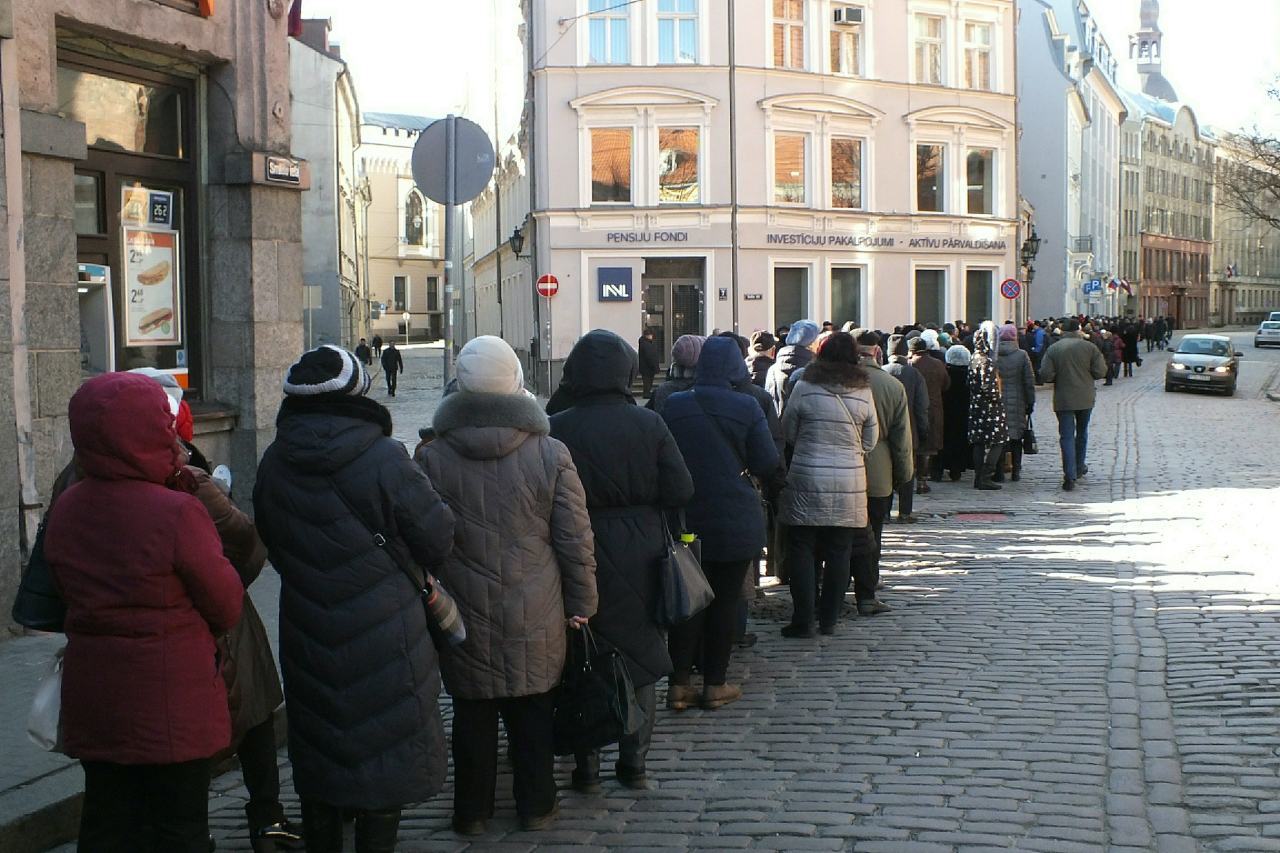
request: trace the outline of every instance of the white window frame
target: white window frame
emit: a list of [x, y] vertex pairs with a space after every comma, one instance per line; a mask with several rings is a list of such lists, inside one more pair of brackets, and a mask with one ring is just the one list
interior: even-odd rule
[[[968, 278], [969, 272], [974, 271], [986, 272], [991, 274], [989, 301], [992, 315], [1002, 314], [1000, 308], [1007, 307], [1001, 304], [1008, 302], [1012, 305], [1013, 301], [1004, 299], [999, 290], [999, 285], [1004, 279], [1002, 272], [1003, 266], [997, 263], [967, 262], [961, 264], [958, 285], [959, 289], [957, 305], [967, 312], [968, 306], [967, 298]], [[1008, 318], [993, 316], [988, 319], [999, 325]]]
[[912, 258], [910, 269], [910, 322], [915, 323], [919, 317], [919, 309], [917, 299], [917, 272], [923, 270], [943, 272], [943, 301], [942, 312], [943, 322], [950, 322], [954, 317], [955, 296], [952, 291], [956, 277], [956, 271], [953, 263], [945, 260], [923, 259]]
[[[659, 144], [659, 128], [697, 128], [699, 137], [698, 167], [699, 205], [709, 204], [709, 191], [711, 112], [719, 102], [700, 94], [665, 88], [625, 87], [585, 96], [569, 103], [578, 113], [579, 145], [579, 204], [582, 209], [682, 208], [694, 203], [658, 203]], [[591, 130], [596, 128], [629, 128], [632, 132], [632, 199], [630, 203], [592, 203], [591, 198]]]
[[[967, 17], [961, 22], [962, 58], [962, 78], [965, 88], [977, 91], [995, 92], [997, 88], [996, 45], [996, 25], [991, 21], [976, 17]], [[989, 60], [989, 86], [985, 87], [974, 85], [968, 78], [967, 67], [971, 54], [976, 58], [985, 52]], [[986, 27], [989, 35], [989, 41], [986, 45], [968, 40], [968, 30], [969, 26]], [[975, 61], [974, 68], [978, 67]]]
[[[768, 190], [767, 197], [769, 206], [802, 209], [814, 207], [814, 199], [817, 197], [813, 187], [815, 135], [812, 129], [806, 129], [783, 126], [774, 128], [769, 132], [768, 141], [769, 167], [767, 171]], [[804, 173], [803, 177], [804, 197], [803, 202], [785, 202], [777, 200], [776, 191], [777, 187], [776, 174], [776, 140], [778, 135], [797, 136], [803, 139], [804, 149]]]
[[[694, 0], [695, 9], [694, 13], [682, 12], [659, 12], [659, 2], [653, 2], [653, 24], [651, 38], [654, 65], [698, 65], [705, 64], [708, 44], [706, 37], [707, 23], [706, 0]], [[692, 61], [679, 59], [681, 46], [679, 20], [694, 20], [696, 32], [694, 48], [695, 56]], [[675, 59], [670, 62], [663, 62], [660, 55], [660, 24], [665, 19], [673, 19], [674, 25]], [[679, 0], [673, 0], [678, 6]]]
[[[392, 312], [411, 312], [411, 277], [407, 274], [398, 274], [392, 276], [392, 297], [391, 302], [392, 308]], [[400, 279], [404, 279], [404, 300], [402, 305], [397, 307], [395, 304], [396, 300], [396, 282]], [[397, 315], [395, 319], [402, 319]]]
[[[838, 76], [864, 79], [869, 76], [871, 39], [868, 34], [869, 30], [870, 2], [845, 2], [841, 1], [830, 4], [827, 20], [827, 36], [823, 40], [822, 52], [823, 56], [822, 66], [823, 72]], [[831, 54], [831, 34], [849, 35], [856, 32], [858, 40], [858, 61], [859, 67], [851, 71], [843, 68], [844, 62], [840, 71], [831, 71], [833, 58]], [[837, 8], [859, 8], [862, 12], [862, 23], [855, 28], [834, 23], [834, 13]]]
[[[1000, 162], [1001, 152], [997, 146], [984, 143], [977, 143], [970, 140], [963, 150], [961, 161], [963, 174], [959, 176], [963, 187], [962, 198], [962, 209], [957, 212], [967, 217], [995, 218], [1000, 207], [999, 192], [1000, 179], [1002, 175]], [[968, 208], [968, 153], [974, 150], [988, 150], [992, 152], [991, 163], [992, 200], [991, 211], [984, 213], [971, 213]]]
[[[834, 271], [838, 269], [855, 269], [859, 271], [859, 288], [858, 299], [860, 323], [863, 327], [872, 328], [869, 324], [869, 313], [871, 306], [869, 295], [870, 281], [870, 260], [861, 259], [849, 260], [829, 260], [825, 267], [826, 278], [823, 290], [824, 299], [817, 307], [817, 314], [835, 321], [833, 314], [833, 301]], [[840, 329], [840, 323], [836, 323], [836, 328]]]
[[[813, 46], [814, 23], [813, 18], [815, 8], [821, 5], [815, 0], [802, 0], [802, 16], [798, 23], [791, 22], [791, 19], [775, 19], [771, 0], [763, 4], [766, 28], [764, 67], [770, 70], [800, 72], [809, 72], [813, 67], [811, 59], [815, 52]], [[780, 21], [788, 22], [788, 26], [798, 26], [803, 30], [804, 44], [800, 61], [800, 67], [796, 68], [789, 64], [778, 66], [774, 65], [773, 35], [775, 23]], [[790, 59], [790, 39], [787, 38], [784, 55]], [[825, 27], [821, 30], [825, 35]]]
[[775, 328], [779, 325], [776, 310], [776, 269], [781, 268], [804, 268], [807, 273], [806, 281], [807, 301], [804, 313], [805, 317], [813, 317], [817, 312], [817, 296], [819, 289], [817, 278], [817, 261], [812, 257], [803, 257], [783, 255], [769, 257], [768, 281], [768, 313], [771, 328]]
[[[951, 76], [949, 66], [951, 51], [948, 50], [948, 40], [952, 29], [950, 16], [945, 9], [930, 7], [911, 7], [909, 11], [909, 21], [908, 32], [910, 72], [909, 77], [913, 85], [948, 86]], [[940, 50], [939, 67], [940, 80], [934, 81], [919, 79], [916, 66], [916, 49], [922, 39], [929, 43], [933, 43], [932, 39], [917, 35], [917, 25], [920, 18], [934, 18], [940, 21], [940, 34], [936, 42]]]
[[[653, 143], [652, 148], [654, 176], [653, 197], [654, 205], [664, 207], [685, 207], [705, 204], [705, 170], [707, 165], [706, 156], [706, 127], [698, 123], [684, 123], [659, 120], [655, 124], [653, 130]], [[660, 180], [661, 134], [662, 130], [694, 130], [698, 133], [697, 168], [698, 199], [686, 202], [662, 201]]]
[[[868, 201], [868, 153], [871, 142], [871, 135], [855, 130], [845, 132], [843, 128], [835, 127], [827, 134], [824, 145], [826, 182], [824, 207], [836, 212], [849, 213], [867, 212], [870, 208]], [[834, 161], [832, 157], [832, 143], [837, 139], [851, 139], [860, 142], [861, 163], [859, 165], [860, 197], [858, 206], [851, 208], [838, 208], [834, 206]]]
[[[1011, 162], [1014, 148], [1014, 126], [996, 116], [970, 107], [933, 107], [908, 114], [909, 140], [906, 165], [912, 177], [911, 209], [919, 215], [943, 215], [977, 220], [1004, 219], [1012, 218], [1017, 200], [1010, 199], [1003, 182], [1012, 172]], [[918, 210], [915, 180], [917, 145], [946, 145], [944, 184], [944, 214]], [[993, 211], [990, 215], [967, 214], [967, 151], [971, 148], [993, 149]]]
[[[578, 17], [582, 19], [577, 27], [578, 39], [579, 64], [583, 66], [616, 66], [623, 67], [636, 64], [639, 56], [639, 35], [635, 13], [639, 3], [594, 13], [590, 11], [590, 0], [578, 0]], [[628, 57], [626, 62], [616, 62], [611, 60], [604, 62], [596, 62], [591, 59], [590, 38], [591, 20], [600, 18], [611, 20], [625, 20], [627, 24]], [[620, 4], [624, 0], [605, 0], [607, 9]], [[606, 50], [612, 44], [608, 31], [606, 37]]]
[[[876, 126], [885, 113], [873, 107], [845, 98], [821, 95], [780, 95], [758, 102], [765, 114], [766, 156], [765, 197], [768, 205], [786, 209], [810, 209], [829, 210], [837, 214], [861, 214], [876, 209], [875, 156]], [[775, 202], [774, 194], [775, 133], [808, 135], [806, 163], [806, 203], [802, 205]], [[832, 179], [831, 140], [836, 137], [859, 139], [862, 144], [862, 203], [860, 209], [832, 208]]]
[[[913, 139], [909, 147], [911, 184], [911, 208], [913, 213], [928, 216], [957, 215], [955, 193], [952, 186], [956, 181], [956, 170], [953, 161], [956, 147], [952, 141], [939, 134], [927, 134]], [[919, 210], [918, 206], [919, 200], [918, 185], [920, 177], [918, 170], [918, 146], [942, 146], [941, 167], [943, 172], [940, 190], [942, 210], [938, 211]]]

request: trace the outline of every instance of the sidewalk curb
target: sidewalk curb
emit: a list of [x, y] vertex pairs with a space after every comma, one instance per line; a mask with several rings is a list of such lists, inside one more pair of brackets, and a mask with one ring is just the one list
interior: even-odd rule
[[[84, 774], [78, 762], [0, 794], [0, 850], [4, 853], [42, 853], [77, 838], [83, 803]], [[279, 749], [287, 742], [287, 725], [284, 706], [274, 712], [276, 744]], [[239, 768], [238, 760], [233, 756], [212, 769], [214, 778]]]

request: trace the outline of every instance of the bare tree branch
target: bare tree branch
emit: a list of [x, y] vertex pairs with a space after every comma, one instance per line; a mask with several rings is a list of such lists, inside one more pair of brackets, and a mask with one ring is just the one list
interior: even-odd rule
[[[1250, 131], [1227, 135], [1224, 141], [1236, 156], [1220, 159], [1215, 182], [1220, 203], [1252, 220], [1264, 222], [1276, 229], [1280, 229], [1280, 138], [1263, 132], [1256, 126]], [[1274, 100], [1280, 103], [1280, 80], [1267, 93]]]

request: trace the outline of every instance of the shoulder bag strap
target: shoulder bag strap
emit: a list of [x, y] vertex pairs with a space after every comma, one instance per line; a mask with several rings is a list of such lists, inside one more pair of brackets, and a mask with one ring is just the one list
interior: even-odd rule
[[741, 467], [741, 475], [749, 477], [750, 472], [746, 463], [739, 451], [736, 445], [726, 433], [716, 419], [706, 410], [698, 396], [696, 389], [692, 392], [696, 403], [703, 413], [711, 423], [717, 433], [739, 463]]
[[861, 431], [853, 418], [851, 413], [845, 404], [842, 396], [823, 387], [824, 392], [834, 397], [840, 407], [844, 412], [853, 430], [854, 436], [854, 440], [853, 445], [856, 453], [861, 456], [865, 456], [862, 445]]
[[385, 551], [400, 571], [408, 578], [420, 595], [430, 596], [432, 586], [429, 573], [423, 571], [420, 576], [415, 570], [417, 567], [406, 547], [395, 537], [388, 538], [373, 528], [364, 517], [353, 505], [338, 484], [330, 477], [328, 481], [336, 494], [349, 511], [371, 535], [375, 545]]

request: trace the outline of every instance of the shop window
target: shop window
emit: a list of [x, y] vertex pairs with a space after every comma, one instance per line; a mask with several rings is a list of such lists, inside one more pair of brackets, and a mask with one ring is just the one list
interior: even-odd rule
[[699, 130], [695, 128], [660, 128], [658, 132], [658, 200], [660, 204], [673, 203], [698, 203], [700, 199], [699, 164]]
[[862, 141], [859, 139], [836, 137], [831, 140], [831, 184], [832, 192], [831, 207], [839, 209], [863, 209], [862, 186]]
[[72, 67], [60, 66], [57, 72], [59, 115], [85, 123], [87, 145], [98, 149], [185, 158], [183, 126], [183, 91], [177, 88], [108, 77]]
[[862, 41], [864, 22], [864, 11], [861, 7], [851, 6], [834, 6], [833, 21], [830, 37], [830, 69], [832, 74], [859, 77], [863, 75], [862, 64]]
[[993, 173], [994, 149], [969, 149], [966, 157], [967, 181], [967, 213], [975, 215], [989, 215], [994, 213], [993, 202], [994, 184]]
[[805, 70], [805, 39], [804, 0], [773, 0], [773, 67], [800, 70]]
[[588, 34], [590, 62], [594, 64], [629, 64], [629, 5], [624, 5], [612, 0], [589, 0]]
[[402, 312], [406, 310], [407, 300], [408, 280], [408, 276], [393, 276], [393, 310], [397, 312]]
[[405, 203], [405, 242], [412, 246], [425, 246], [425, 230], [424, 200], [417, 190], [411, 190]]
[[774, 201], [783, 204], [805, 204], [807, 200], [806, 189], [806, 152], [807, 138], [801, 134], [777, 133], [774, 139], [774, 166], [775, 176]]
[[982, 321], [994, 319], [992, 302], [993, 298], [993, 272], [989, 270], [967, 270], [966, 275], [966, 323], [976, 328]]
[[935, 269], [920, 269], [915, 271], [915, 319], [918, 324], [936, 323], [940, 325], [945, 322], [945, 270]]
[[830, 319], [834, 325], [838, 329], [851, 322], [856, 328], [862, 324], [861, 314], [862, 290], [861, 286], [862, 269], [853, 267], [838, 267], [831, 270], [831, 308]]
[[806, 268], [777, 267], [774, 271], [774, 326], [788, 326], [808, 316], [809, 310], [808, 278], [810, 271]]
[[943, 81], [943, 18], [929, 15], [915, 15], [914, 60], [914, 82], [941, 85]]
[[663, 64], [686, 63], [698, 63], [698, 21], [697, 8], [699, 0], [658, 0], [658, 61]]
[[101, 177], [97, 175], [81, 174], [77, 173], [74, 177], [74, 216], [77, 235], [100, 235], [105, 233], [102, 199]]
[[992, 25], [987, 23], [966, 22], [964, 26], [965, 42], [965, 88], [987, 91], [993, 90], [992, 55]]
[[591, 164], [591, 203], [609, 203], [630, 204], [632, 200], [632, 157], [633, 135], [631, 128], [597, 128], [591, 130], [592, 159]]
[[945, 145], [917, 145], [916, 166], [917, 210], [921, 212], [945, 212], [944, 158]]

